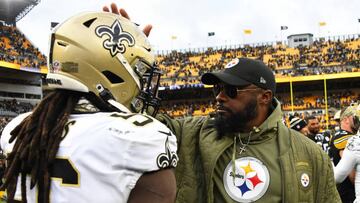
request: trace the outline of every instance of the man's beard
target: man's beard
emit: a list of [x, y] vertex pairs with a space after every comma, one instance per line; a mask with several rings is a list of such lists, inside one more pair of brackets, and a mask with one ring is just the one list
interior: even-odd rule
[[254, 99], [248, 102], [248, 103], [241, 112], [234, 112], [230, 109], [226, 107], [223, 106], [221, 107], [231, 115], [227, 116], [221, 113], [216, 113], [215, 120], [215, 127], [217, 131], [218, 135], [218, 138], [222, 138], [225, 135], [231, 133], [243, 132], [245, 129], [248, 122], [256, 118], [258, 114], [257, 103], [258, 102]]
[[319, 133], [319, 129], [309, 129], [310, 133], [314, 136]]

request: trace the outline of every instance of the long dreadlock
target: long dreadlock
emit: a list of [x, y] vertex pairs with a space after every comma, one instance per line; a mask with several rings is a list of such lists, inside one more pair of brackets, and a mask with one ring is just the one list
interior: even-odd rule
[[4, 174], [5, 181], [1, 188], [7, 189], [8, 197], [8, 202], [13, 202], [19, 175], [21, 178], [21, 186], [22, 202], [27, 202], [26, 195], [26, 176], [30, 174], [31, 178], [30, 186], [31, 190], [36, 184], [38, 187], [38, 203], [49, 203], [50, 183], [50, 179], [49, 166], [53, 163], [61, 141], [64, 137], [63, 132], [64, 127], [68, 120], [69, 116], [73, 111], [75, 107], [82, 95], [78, 92], [62, 90], [56, 90], [48, 94], [39, 104], [30, 115], [23, 120], [11, 133], [10, 143], [16, 140], [12, 151], [9, 155], [7, 159], [8, 164]]

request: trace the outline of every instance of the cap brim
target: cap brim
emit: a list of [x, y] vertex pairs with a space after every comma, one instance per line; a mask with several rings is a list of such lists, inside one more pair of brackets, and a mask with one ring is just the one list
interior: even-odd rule
[[205, 73], [201, 78], [202, 83], [208, 85], [212, 85], [220, 83], [220, 82], [223, 83], [230, 85], [239, 86], [243, 86], [250, 85], [251, 83], [247, 81], [233, 75], [222, 72], [214, 72], [212, 73]]

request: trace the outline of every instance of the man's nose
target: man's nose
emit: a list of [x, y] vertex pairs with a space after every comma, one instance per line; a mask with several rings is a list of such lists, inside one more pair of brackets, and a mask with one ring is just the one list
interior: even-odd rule
[[216, 99], [216, 101], [219, 102], [223, 102], [228, 100], [230, 98], [223, 92], [225, 91], [221, 91], [217, 94]]

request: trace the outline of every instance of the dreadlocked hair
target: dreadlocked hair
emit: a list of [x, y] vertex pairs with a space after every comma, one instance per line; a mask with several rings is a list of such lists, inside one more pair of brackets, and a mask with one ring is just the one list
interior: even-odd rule
[[68, 121], [69, 115], [72, 113], [82, 94], [78, 92], [74, 92], [66, 90], [55, 90], [47, 95], [37, 106], [30, 115], [23, 120], [11, 133], [10, 143], [16, 140], [12, 151], [9, 155], [7, 159], [8, 164], [6, 168], [4, 177], [5, 181], [0, 189], [7, 189], [8, 197], [8, 202], [13, 202], [18, 178], [21, 177], [21, 188], [22, 202], [27, 202], [26, 195], [26, 176], [31, 175], [30, 188], [32, 189], [36, 184], [38, 187], [38, 203], [48, 203], [50, 198], [49, 196], [50, 190], [50, 176], [49, 167], [54, 162], [61, 140], [66, 136], [63, 133], [64, 126]]

